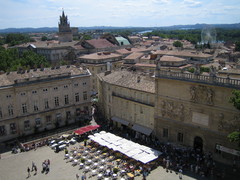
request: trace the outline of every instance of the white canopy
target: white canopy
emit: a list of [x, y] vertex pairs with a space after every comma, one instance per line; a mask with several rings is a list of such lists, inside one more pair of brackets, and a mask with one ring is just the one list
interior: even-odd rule
[[144, 163], [144, 164], [149, 162], [157, 158], [158, 158], [158, 156], [162, 154], [162, 153], [156, 150], [133, 142], [108, 132], [102, 132], [98, 133], [95, 133], [94, 136], [89, 136], [90, 139], [98, 143], [103, 146], [105, 146], [116, 151], [118, 151], [128, 156]]

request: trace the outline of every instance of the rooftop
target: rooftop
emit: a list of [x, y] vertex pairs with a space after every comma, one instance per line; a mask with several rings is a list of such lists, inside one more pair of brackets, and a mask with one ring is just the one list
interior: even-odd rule
[[54, 68], [34, 69], [33, 71], [33, 69], [26, 71], [14, 71], [9, 73], [5, 73], [0, 75], [0, 87], [2, 87], [16, 84], [17, 83], [32, 81], [44, 79], [56, 78], [58, 77], [71, 76], [84, 75], [88, 74], [88, 71], [81, 68], [76, 68], [78, 67], [72, 65], [70, 66], [62, 66]]
[[141, 52], [134, 52], [132, 53], [123, 59], [133, 59], [134, 60], [143, 56], [145, 54]]
[[113, 44], [108, 41], [109, 40], [103, 39], [92, 39], [90, 40], [86, 40], [86, 42], [93, 46], [95, 48], [101, 48], [99, 49], [104, 48], [115, 47], [117, 46]]
[[141, 74], [135, 72], [125, 71], [127, 70], [124, 70], [120, 71], [114, 71], [107, 75], [104, 74], [106, 73], [102, 73], [98, 74], [99, 77], [106, 82], [111, 84], [120, 86], [128, 88], [134, 89], [151, 93], [155, 93], [155, 82], [154, 78], [148, 77], [150, 76], [145, 76]]
[[129, 54], [135, 52], [144, 52], [151, 51], [149, 49], [145, 48], [122, 48], [124, 49], [120, 49], [116, 50], [117, 53], [122, 54]]
[[68, 42], [50, 41], [39, 41], [35, 42], [27, 43], [16, 46], [17, 47], [24, 47], [26, 48], [30, 46], [33, 47], [35, 46], [35, 48], [49, 48], [47, 49], [54, 48], [59, 48], [72, 47], [78, 49], [84, 49], [81, 45], [77, 44], [80, 42], [76, 41]]
[[158, 51], [153, 51], [153, 53], [161, 55], [177, 56], [186, 57], [201, 58], [209, 58], [213, 57], [212, 55], [201, 53], [199, 53], [195, 51], [170, 51], [160, 50], [156, 50]]
[[79, 57], [79, 59], [90, 59], [99, 60], [113, 58], [119, 58], [123, 57], [119, 54], [107, 52], [96, 52], [98, 53], [94, 53], [85, 55]]
[[171, 56], [165, 55], [161, 57], [160, 60], [161, 61], [175, 62], [179, 62], [186, 61], [186, 59], [181, 58], [173, 56]]

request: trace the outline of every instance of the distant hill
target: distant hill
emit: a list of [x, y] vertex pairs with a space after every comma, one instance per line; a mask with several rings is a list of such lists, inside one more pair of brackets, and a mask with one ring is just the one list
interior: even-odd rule
[[30, 33], [45, 32], [57, 32], [58, 30], [58, 28], [54, 27], [43, 27], [39, 28], [14, 28], [0, 29], [0, 33]]
[[[235, 23], [237, 24], [204, 24], [186, 25], [177, 25], [161, 27], [122, 27], [106, 26], [102, 26], [84, 27], [79, 27], [79, 31], [85, 31], [94, 30], [98, 29], [105, 30], [130, 29], [138, 30], [140, 31], [152, 29], [150, 30], [157, 30], [161, 29], [166, 30], [193, 29], [201, 29], [208, 25], [212, 26], [216, 28], [235, 29], [240, 29], [240, 23]], [[47, 32], [58, 32], [58, 28], [56, 27], [42, 27], [40, 28], [14, 28], [0, 29], [0, 33], [28, 33]]]

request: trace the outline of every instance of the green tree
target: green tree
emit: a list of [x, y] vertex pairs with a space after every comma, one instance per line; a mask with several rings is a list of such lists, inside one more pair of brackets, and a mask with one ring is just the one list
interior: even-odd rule
[[[232, 103], [233, 103], [233, 105], [236, 109], [240, 110], [240, 90], [233, 90], [232, 93], [233, 96], [231, 97], [230, 98], [229, 102]], [[230, 133], [227, 137], [228, 137], [231, 142], [237, 142], [239, 147], [240, 147], [240, 133], [239, 129], [235, 131]]]
[[183, 46], [182, 42], [178, 41], [174, 41], [173, 46], [178, 47], [183, 47]]
[[49, 39], [45, 36], [42, 36], [41, 39], [41, 41], [47, 41]]
[[235, 51], [240, 51], [240, 41], [239, 41], [235, 43]]
[[240, 90], [233, 90], [232, 93], [233, 96], [231, 97], [230, 98], [229, 102], [232, 103], [233, 103], [233, 105], [236, 109], [240, 110]]

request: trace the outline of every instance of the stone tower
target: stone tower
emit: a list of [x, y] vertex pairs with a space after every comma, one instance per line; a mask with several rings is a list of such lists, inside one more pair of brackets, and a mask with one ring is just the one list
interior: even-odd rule
[[62, 16], [60, 16], [60, 21], [58, 25], [59, 27], [59, 32], [58, 34], [60, 43], [61, 42], [69, 42], [73, 40], [73, 38], [72, 31], [70, 27], [70, 23], [68, 21], [67, 15], [66, 17], [63, 10], [62, 12]]

